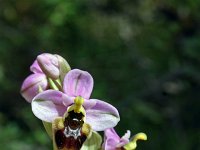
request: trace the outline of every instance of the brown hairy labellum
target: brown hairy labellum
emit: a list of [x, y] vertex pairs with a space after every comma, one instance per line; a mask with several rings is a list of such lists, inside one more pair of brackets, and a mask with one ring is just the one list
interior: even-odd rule
[[[91, 127], [83, 121], [84, 115], [80, 112], [81, 113], [76, 113], [73, 111], [69, 111], [67, 117], [64, 118], [63, 124], [63, 128], [61, 129], [58, 128], [60, 127], [55, 128], [54, 134], [55, 142], [57, 149], [62, 150], [80, 150], [83, 144], [87, 138], [91, 130]], [[57, 126], [59, 126], [57, 121]], [[54, 126], [56, 126], [55, 124]]]

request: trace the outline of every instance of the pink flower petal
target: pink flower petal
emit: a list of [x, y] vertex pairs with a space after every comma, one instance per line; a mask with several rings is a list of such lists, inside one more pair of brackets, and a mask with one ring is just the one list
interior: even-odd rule
[[48, 83], [45, 75], [40, 73], [35, 73], [37, 74], [32, 74], [27, 77], [24, 81], [21, 88], [21, 93], [24, 98], [29, 102], [31, 102], [34, 97], [39, 93], [39, 87], [43, 89], [41, 90], [46, 90], [48, 86]]
[[63, 93], [59, 91], [53, 90], [48, 90], [39, 94], [33, 99], [32, 104], [32, 110], [35, 116], [44, 121], [48, 122], [52, 122], [56, 117], [63, 116], [65, 112], [67, 109], [63, 104], [64, 99], [67, 99], [67, 96]]
[[104, 142], [102, 146], [105, 150], [117, 150], [115, 149], [120, 148], [122, 147], [129, 142], [130, 132], [131, 131], [127, 131], [127, 132], [121, 139], [118, 135], [114, 129], [115, 128], [109, 128], [111, 129], [106, 129], [104, 132]]
[[103, 149], [108, 150], [116, 150], [116, 146], [120, 140], [120, 138], [117, 134], [113, 128], [108, 128], [110, 129], [106, 129], [104, 132], [104, 141], [103, 146], [102, 144]]
[[120, 119], [119, 114], [116, 108], [109, 104], [100, 100], [92, 99], [91, 99], [88, 101], [95, 102], [95, 105], [92, 107], [88, 109], [86, 109], [86, 122], [91, 125], [93, 130], [98, 131], [102, 131], [108, 128], [112, 128], [112, 127], [116, 126]]
[[48, 53], [44, 53], [38, 56], [37, 57], [37, 61], [40, 67], [45, 74], [49, 77], [53, 79], [58, 79], [60, 74], [59, 69], [58, 58], [54, 55]]
[[80, 69], [74, 69], [70, 71], [69, 71], [65, 77], [64, 79], [63, 88], [64, 92], [68, 95], [72, 97], [81, 96], [86, 99], [89, 99], [90, 96], [93, 88], [93, 79], [91, 75], [88, 72], [79, 70]]
[[30, 67], [30, 71], [32, 71], [34, 73], [43, 73], [39, 65], [38, 64], [37, 60], [36, 59]]
[[122, 136], [118, 144], [117, 143], [117, 147], [121, 147], [125, 145], [129, 142], [129, 139], [131, 134], [130, 130], [126, 130], [128, 131], [123, 135], [125, 136]]

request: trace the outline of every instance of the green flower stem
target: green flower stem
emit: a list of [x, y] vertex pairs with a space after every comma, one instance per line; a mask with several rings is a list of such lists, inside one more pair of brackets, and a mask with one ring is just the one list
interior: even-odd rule
[[48, 78], [48, 81], [50, 88], [55, 90], [62, 91], [62, 89], [61, 84], [59, 80], [53, 80], [50, 78]]
[[60, 79], [55, 79], [57, 80], [53, 80], [56, 86], [58, 87], [59, 91], [62, 91], [62, 84]]

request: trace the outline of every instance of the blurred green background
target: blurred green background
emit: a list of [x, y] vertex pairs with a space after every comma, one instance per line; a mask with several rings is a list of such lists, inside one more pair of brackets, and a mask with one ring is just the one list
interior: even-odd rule
[[25, 101], [19, 93], [22, 82], [30, 73], [29, 68], [36, 56], [44, 52], [55, 53], [59, 54], [67, 59], [72, 68], [78, 68], [89, 71], [94, 78], [95, 84], [92, 97], [101, 99], [111, 103], [118, 108], [121, 116], [121, 120], [116, 128], [120, 136], [124, 134], [128, 128], [133, 134], [142, 131], [148, 134], [148, 141], [138, 143], [138, 150], [195, 150], [200, 149], [200, 42], [200, 0], [170, 0], [166, 1], [154, 0], [45, 0], [0, 0], [0, 145], [0, 149], [13, 150], [48, 150], [52, 149], [51, 142], [43, 129], [42, 123], [32, 114], [30, 104]]

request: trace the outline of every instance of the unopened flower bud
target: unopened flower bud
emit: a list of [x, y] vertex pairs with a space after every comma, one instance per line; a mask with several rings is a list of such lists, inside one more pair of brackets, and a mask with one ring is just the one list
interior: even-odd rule
[[34, 97], [42, 90], [46, 90], [48, 86], [48, 83], [45, 75], [44, 74], [36, 73], [37, 74], [32, 74], [25, 79], [22, 85], [21, 89], [21, 93], [24, 98], [29, 102], [31, 102]]
[[58, 79], [59, 77], [59, 65], [57, 57], [54, 55], [46, 53], [45, 53], [43, 54], [42, 54], [38, 56], [37, 57], [37, 61], [40, 67], [46, 76], [47, 76], [53, 79]]
[[45, 53], [43, 54], [42, 54], [37, 57], [37, 61], [40, 67], [46, 76], [52, 78], [52, 79], [56, 79], [60, 78], [61, 75], [61, 79], [62, 78], [65, 78], [63, 77], [62, 76], [66, 75], [66, 74], [70, 69], [69, 65], [66, 60], [62, 57], [58, 55], [48, 54], [50, 53]]

